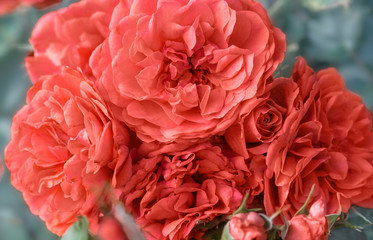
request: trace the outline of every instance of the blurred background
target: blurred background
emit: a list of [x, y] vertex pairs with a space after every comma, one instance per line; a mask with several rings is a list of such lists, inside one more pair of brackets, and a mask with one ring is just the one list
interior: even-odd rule
[[[373, 110], [373, 0], [259, 0], [267, 9], [274, 25], [282, 29], [287, 36], [287, 49], [286, 58], [279, 68], [278, 73], [284, 76], [289, 76], [296, 56], [300, 55], [306, 58], [309, 64], [317, 70], [323, 68], [332, 66], [337, 68], [344, 77], [347, 87], [354, 92], [359, 94], [370, 109]], [[45, 13], [71, 4], [74, 0], [65, 0], [64, 2], [52, 8], [43, 11], [29, 8], [19, 8], [14, 13], [0, 17], [0, 150], [3, 159], [3, 151], [10, 138], [10, 128], [13, 115], [25, 104], [25, 98], [27, 90], [31, 85], [25, 70], [23, 59], [32, 49], [28, 42], [33, 27], [39, 18]], [[0, 240], [48, 240], [59, 239], [46, 229], [44, 223], [37, 217], [31, 214], [24, 202], [20, 193], [11, 186], [9, 178], [9, 173], [6, 169], [0, 184]], [[373, 227], [362, 220], [354, 210], [350, 212], [350, 221], [367, 227], [361, 232], [348, 228], [342, 228], [333, 232], [329, 239], [354, 239], [358, 240], [373, 239]], [[355, 208], [369, 219], [373, 221], [373, 210]]]

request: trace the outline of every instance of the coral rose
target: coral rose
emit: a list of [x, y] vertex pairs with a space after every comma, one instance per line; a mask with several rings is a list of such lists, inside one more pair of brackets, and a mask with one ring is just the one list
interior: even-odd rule
[[230, 220], [229, 225], [229, 233], [233, 239], [242, 240], [266, 240], [267, 236], [265, 232], [265, 221], [255, 212], [250, 212], [248, 213], [240, 213], [236, 215]]
[[343, 212], [347, 212], [351, 205], [354, 204], [365, 207], [373, 207], [373, 147], [372, 114], [363, 104], [360, 97], [347, 90], [344, 85], [342, 78], [335, 69], [331, 68], [310, 75], [311, 70], [303, 59], [298, 59], [291, 78], [299, 87], [299, 96], [295, 105], [299, 107], [299, 114], [295, 121], [292, 120], [288, 128], [284, 128], [278, 138], [271, 143], [268, 149], [266, 160], [267, 165], [264, 201], [267, 213], [270, 215], [275, 212], [276, 207], [290, 206], [289, 212], [284, 213], [288, 219], [304, 204], [312, 186], [316, 185], [311, 199], [311, 203], [322, 197], [327, 203], [326, 210], [327, 214], [338, 212], [340, 205]]
[[327, 220], [325, 216], [325, 204], [320, 200], [311, 205], [310, 212], [308, 216], [304, 215], [299, 215], [295, 216], [290, 220], [290, 224], [286, 235], [284, 240], [296, 240], [300, 239], [305, 240], [326, 240], [328, 237], [328, 225]]
[[129, 135], [127, 129], [122, 125], [112, 119], [111, 114], [91, 83], [84, 79], [80, 73], [71, 69], [66, 69], [62, 75], [47, 76], [44, 80], [37, 82], [29, 91], [27, 97], [27, 103], [14, 117], [11, 132], [11, 140], [5, 151], [5, 162], [11, 173], [11, 182], [21, 192], [31, 211], [45, 221], [49, 230], [60, 235], [76, 220], [78, 215], [83, 215], [87, 216], [94, 232], [99, 213], [98, 204], [98, 196], [107, 182], [115, 187], [122, 186], [130, 176], [131, 166], [127, 160], [128, 152]]
[[162, 142], [183, 141], [200, 141], [205, 138], [224, 132], [237, 117], [237, 109], [241, 102], [254, 96], [261, 91], [267, 80], [284, 57], [285, 45], [285, 35], [278, 29], [272, 26], [264, 8], [258, 3], [251, 0], [224, 0], [178, 1], [152, 0], [148, 1], [134, 0], [131, 6], [123, 0], [114, 10], [110, 27], [111, 31], [107, 40], [95, 50], [89, 62], [97, 79], [96, 84], [104, 99], [111, 103], [114, 115], [134, 129], [139, 137], [146, 142], [157, 140]]
[[300, 90], [297, 84], [292, 79], [280, 78], [275, 81], [268, 84], [263, 95], [255, 97], [242, 103], [240, 108], [238, 121], [230, 126], [225, 133], [225, 138], [232, 149], [246, 158], [249, 157], [249, 153], [257, 155], [266, 153], [270, 144], [288, 129], [289, 129], [299, 116], [300, 105], [299, 104]]
[[39, 80], [41, 76], [59, 73], [63, 67], [68, 66], [74, 68], [80, 68], [88, 76], [92, 75], [88, 62], [92, 52], [105, 38], [109, 33], [108, 25], [111, 17], [111, 13], [118, 0], [85, 0], [70, 5], [69, 7], [52, 12], [45, 15], [40, 19], [33, 30], [30, 42], [34, 48], [34, 52], [31, 56], [26, 58], [26, 68], [33, 83]]
[[23, 5], [28, 6], [32, 5], [38, 8], [44, 8], [53, 4], [60, 2], [62, 0], [0, 0], [0, 15], [6, 14], [9, 13], [13, 10], [20, 5]]
[[215, 146], [208, 142], [189, 147], [185, 145], [175, 144], [161, 146], [143, 143], [137, 151], [137, 160], [133, 167], [133, 176], [123, 190], [122, 198], [128, 210], [132, 212], [136, 218], [138, 223], [146, 233], [148, 239], [166, 239], [177, 240], [188, 239], [193, 228], [197, 225], [203, 228], [205, 222], [214, 221], [216, 217], [233, 213], [239, 206], [246, 191], [250, 192], [249, 204], [255, 195], [261, 194], [263, 187], [263, 174], [265, 165], [264, 158], [259, 158], [251, 161], [245, 161], [243, 157], [232, 154], [224, 145]]

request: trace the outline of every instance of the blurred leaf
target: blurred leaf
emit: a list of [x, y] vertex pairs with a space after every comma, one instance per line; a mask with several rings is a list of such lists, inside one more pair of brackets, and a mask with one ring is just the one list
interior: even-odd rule
[[335, 8], [341, 6], [347, 7], [350, 4], [351, 0], [301, 0], [302, 5], [309, 9], [314, 11], [318, 11], [330, 9]]
[[308, 29], [308, 37], [310, 45], [307, 49], [307, 55], [311, 57], [314, 60], [324, 61], [336, 63], [349, 57], [351, 52], [354, 51], [361, 36], [363, 19], [367, 12], [365, 9], [357, 7], [346, 10], [344, 9], [336, 9], [332, 11], [327, 11], [319, 13], [307, 23]]
[[72, 225], [69, 228], [62, 237], [61, 240], [88, 240], [89, 238], [89, 226], [87, 218], [83, 216], [84, 217], [79, 217], [79, 220], [77, 221]]
[[19, 239], [27, 240], [31, 238], [27, 235], [27, 232], [22, 219], [14, 215], [15, 214], [8, 209], [2, 208], [0, 210], [0, 223], [1, 221], [0, 227], [1, 239], [7, 239], [12, 240], [10, 239], [21, 240]]

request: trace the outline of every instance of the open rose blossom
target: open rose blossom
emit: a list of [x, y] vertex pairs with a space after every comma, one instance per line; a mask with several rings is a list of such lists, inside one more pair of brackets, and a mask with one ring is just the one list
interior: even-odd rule
[[299, 215], [295, 216], [290, 220], [290, 224], [286, 235], [285, 240], [300, 240], [298, 239], [307, 240], [327, 240], [329, 231], [327, 220], [325, 216], [325, 205], [322, 200], [319, 200], [313, 204], [310, 209], [308, 216], [304, 215]]
[[213, 135], [223, 133], [237, 117], [237, 109], [242, 101], [253, 97], [261, 91], [267, 79], [283, 59], [285, 48], [285, 36], [280, 30], [272, 26], [264, 8], [257, 2], [250, 0], [204, 0], [198, 1], [134, 0], [131, 5], [123, 1], [114, 9], [110, 27], [111, 32], [107, 40], [95, 50], [90, 60], [91, 68], [98, 79], [96, 83], [100, 93], [106, 101], [110, 102], [115, 116], [134, 129], [141, 140], [149, 142], [155, 140], [163, 142], [181, 141], [197, 141]]
[[33, 30], [30, 42], [34, 48], [34, 52], [31, 56], [26, 58], [26, 68], [33, 83], [39, 80], [41, 76], [53, 74], [61, 72], [62, 67], [68, 66], [74, 68], [79, 67], [88, 77], [92, 74], [88, 62], [92, 52], [109, 34], [108, 26], [110, 21], [112, 10], [119, 0], [85, 0], [73, 4], [66, 8], [49, 13], [43, 16], [38, 22]]
[[[266, 172], [264, 204], [267, 212], [270, 215], [276, 211], [276, 207], [290, 206], [290, 210], [284, 214], [289, 219], [305, 202], [312, 186], [316, 185], [311, 200], [313, 202], [320, 198], [325, 199], [327, 204], [326, 209], [326, 214], [337, 213], [340, 205], [343, 212], [347, 212], [352, 204], [372, 208], [373, 204], [373, 146], [372, 115], [362, 102], [360, 97], [346, 89], [342, 78], [335, 69], [331, 68], [315, 73], [307, 65], [303, 59], [298, 59], [291, 78], [299, 87], [299, 96], [294, 103], [294, 108], [299, 109], [299, 113], [295, 120], [290, 119], [291, 125], [284, 123], [281, 131], [268, 148], [266, 160], [267, 168]], [[313, 96], [308, 99], [304, 96]]]
[[205, 223], [223, 215], [232, 214], [240, 205], [247, 190], [250, 194], [249, 204], [254, 196], [260, 194], [263, 190], [263, 176], [265, 165], [265, 158], [259, 158], [249, 161], [240, 156], [235, 155], [223, 145], [213, 145], [209, 142], [189, 147], [181, 144], [164, 145], [143, 143], [137, 150], [133, 168], [133, 176], [123, 189], [122, 199], [126, 207], [134, 216], [146, 234], [148, 239], [165, 239], [176, 240], [189, 239], [192, 229], [199, 224], [203, 227]]
[[84, 79], [80, 73], [71, 69], [66, 69], [63, 74], [48, 76], [43, 80], [36, 83], [29, 91], [27, 97], [27, 103], [14, 117], [11, 132], [11, 141], [5, 151], [5, 162], [11, 173], [11, 182], [23, 195], [32, 212], [45, 221], [49, 230], [60, 235], [76, 220], [78, 215], [83, 215], [87, 216], [94, 232], [97, 223], [99, 211], [98, 206], [98, 195], [106, 183], [118, 187], [122, 186], [130, 176], [131, 166], [127, 160], [128, 152], [129, 134], [123, 125], [113, 120], [109, 111], [90, 82]]
[[[249, 153], [257, 155], [266, 153], [270, 144], [282, 134], [286, 134], [296, 120], [300, 118], [302, 105], [300, 106], [302, 93], [307, 101], [311, 101], [313, 94], [307, 90], [303, 94], [293, 79], [280, 78], [275, 81], [268, 84], [264, 94], [253, 98], [242, 103], [240, 108], [238, 121], [230, 126], [225, 133], [225, 138], [232, 149], [246, 158], [249, 157]], [[305, 74], [311, 74], [309, 72]]]
[[6, 14], [9, 13], [17, 7], [21, 5], [30, 6], [32, 5], [38, 8], [44, 8], [48, 6], [52, 5], [61, 1], [62, 0], [0, 0], [0, 15]]
[[265, 227], [264, 229], [265, 221], [255, 212], [250, 212], [248, 213], [240, 213], [236, 215], [230, 220], [229, 225], [229, 233], [233, 239], [242, 240], [266, 240], [267, 236], [265, 232]]

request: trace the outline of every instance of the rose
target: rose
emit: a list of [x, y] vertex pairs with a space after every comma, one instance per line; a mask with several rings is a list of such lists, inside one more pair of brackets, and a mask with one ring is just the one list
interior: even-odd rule
[[53, 74], [61, 72], [62, 67], [68, 66], [73, 68], [80, 67], [88, 77], [92, 75], [88, 62], [90, 56], [92, 52], [105, 38], [109, 33], [108, 27], [112, 11], [118, 0], [85, 0], [70, 5], [69, 7], [52, 12], [45, 15], [40, 19], [33, 30], [30, 42], [34, 48], [33, 54], [26, 58], [26, 68], [33, 83], [39, 80], [41, 76]]
[[[373, 148], [372, 115], [362, 102], [361, 98], [345, 89], [342, 78], [335, 69], [326, 69], [312, 74], [307, 77], [298, 69], [309, 69], [304, 72], [312, 72], [303, 59], [299, 59], [295, 66], [292, 79], [304, 79], [296, 82], [300, 89], [300, 107], [299, 117], [270, 144], [266, 159], [267, 167], [265, 180], [264, 203], [268, 215], [275, 212], [276, 207], [282, 207], [287, 205], [291, 208], [284, 214], [289, 220], [305, 202], [312, 186], [315, 185], [311, 201], [322, 198], [329, 203], [325, 213], [329, 214], [338, 212], [340, 205], [343, 212], [347, 212], [352, 204], [368, 207], [372, 207], [372, 196]], [[312, 97], [303, 98], [308, 91]]]
[[129, 134], [123, 125], [112, 119], [111, 114], [91, 83], [85, 79], [79, 72], [71, 69], [65, 69], [61, 75], [46, 76], [43, 80], [37, 82], [29, 91], [27, 97], [27, 103], [14, 117], [11, 132], [11, 140], [5, 151], [5, 162], [11, 173], [11, 182], [21, 192], [31, 211], [45, 221], [49, 229], [60, 236], [76, 220], [78, 215], [84, 215], [88, 217], [93, 231], [95, 231], [99, 212], [100, 205], [108, 203], [100, 196], [106, 183], [110, 184], [114, 187], [122, 187], [130, 176], [131, 166], [127, 158], [128, 154]]
[[291, 125], [299, 116], [299, 108], [298, 104], [300, 95], [298, 85], [291, 79], [283, 78], [279, 78], [267, 85], [264, 94], [253, 98], [242, 103], [240, 109], [238, 121], [230, 126], [224, 135], [230, 147], [237, 153], [248, 159], [249, 153], [257, 155], [266, 153], [269, 145], [283, 133], [284, 129], [288, 129]]
[[107, 216], [102, 219], [99, 225], [98, 232], [98, 236], [99, 236], [101, 240], [128, 240], [128, 239], [125, 233], [124, 233], [122, 225], [113, 217], [111, 216]]
[[60, 2], [62, 0], [10, 0], [12, 1], [6, 0], [0, 0], [0, 15], [1, 15], [9, 13], [13, 10], [20, 5], [32, 5], [39, 8], [44, 8], [50, 5]]
[[306, 240], [326, 240], [328, 237], [328, 225], [327, 220], [325, 217], [325, 204], [320, 199], [311, 206], [310, 213], [308, 216], [304, 215], [298, 215], [293, 217], [290, 221], [289, 227], [286, 235], [284, 240], [295, 240], [299, 239]]
[[156, 143], [150, 144], [144, 143], [137, 150], [136, 157], [134, 155], [133, 176], [123, 189], [122, 200], [127, 208], [135, 217], [137, 222], [145, 232], [149, 239], [187, 239], [195, 225], [203, 228], [205, 223], [223, 215], [230, 214], [238, 208], [246, 191], [250, 193], [248, 205], [254, 197], [262, 192], [262, 186], [264, 158], [259, 158], [249, 161], [232, 153], [223, 145], [212, 145], [210, 141], [192, 146], [177, 144], [160, 145]]
[[97, 78], [96, 85], [106, 101], [110, 102], [114, 114], [132, 128], [143, 141], [149, 142], [156, 140], [163, 142], [201, 141], [205, 138], [224, 132], [237, 117], [237, 109], [241, 102], [254, 96], [261, 91], [267, 79], [283, 59], [285, 47], [285, 40], [282, 32], [272, 26], [264, 9], [260, 4], [253, 1], [226, 1], [222, 0], [184, 1], [171, 1], [157, 0], [145, 1], [136, 0], [129, 6], [122, 0], [113, 12], [109, 37], [93, 53], [90, 64]]
[[229, 230], [230, 234], [233, 239], [242, 240], [263, 240], [268, 239], [264, 229], [265, 221], [255, 212], [250, 212], [248, 213], [240, 213], [236, 215], [230, 220], [229, 225]]

